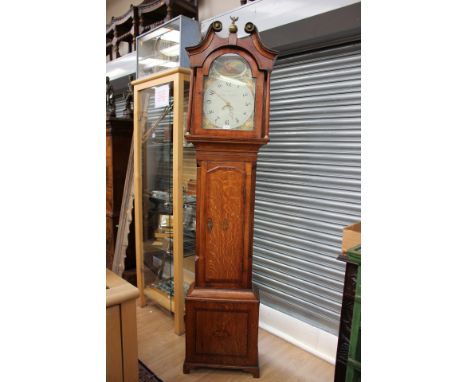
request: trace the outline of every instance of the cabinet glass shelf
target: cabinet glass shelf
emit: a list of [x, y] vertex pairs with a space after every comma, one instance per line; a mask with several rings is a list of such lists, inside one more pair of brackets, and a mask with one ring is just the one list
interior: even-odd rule
[[135, 109], [134, 147], [135, 173], [135, 221], [138, 287], [140, 291], [140, 304], [145, 306], [147, 297], [174, 314], [176, 333], [181, 334], [184, 330], [184, 299], [190, 285], [194, 280], [195, 265], [196, 163], [194, 147], [184, 140], [188, 102], [190, 71], [183, 68], [177, 68], [134, 81]]
[[198, 44], [201, 36], [198, 22], [182, 15], [173, 19], [152, 30], [137, 37], [136, 41], [137, 49], [137, 78], [141, 78], [179, 66], [184, 67], [189, 67], [188, 56], [184, 48]]

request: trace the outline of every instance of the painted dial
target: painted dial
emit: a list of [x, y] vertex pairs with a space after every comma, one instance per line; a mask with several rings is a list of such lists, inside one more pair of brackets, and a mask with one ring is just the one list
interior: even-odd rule
[[221, 76], [214, 80], [211, 80], [205, 89], [203, 108], [205, 116], [216, 128], [223, 129], [237, 129], [245, 124], [246, 121], [251, 117], [254, 110], [254, 97], [251, 90], [246, 83], [235, 78]]

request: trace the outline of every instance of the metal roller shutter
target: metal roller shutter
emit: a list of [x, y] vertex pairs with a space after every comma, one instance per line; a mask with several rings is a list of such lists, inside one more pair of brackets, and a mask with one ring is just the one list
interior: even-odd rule
[[334, 334], [338, 332], [345, 264], [335, 259], [340, 253], [342, 228], [360, 219], [360, 42], [343, 46], [304, 53], [278, 59], [272, 74], [271, 85], [270, 143], [261, 149], [258, 160], [254, 234], [253, 281], [260, 291], [262, 303]]

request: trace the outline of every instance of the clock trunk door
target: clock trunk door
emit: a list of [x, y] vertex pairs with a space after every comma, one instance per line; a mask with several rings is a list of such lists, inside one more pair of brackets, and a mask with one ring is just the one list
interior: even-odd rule
[[201, 216], [201, 229], [204, 239], [201, 246], [200, 260], [202, 284], [207, 287], [213, 286], [227, 288], [245, 288], [247, 280], [245, 267], [248, 257], [248, 249], [245, 244], [250, 241], [246, 237], [246, 227], [249, 223], [250, 202], [246, 200], [246, 188], [251, 188], [251, 179], [246, 174], [246, 163], [240, 162], [205, 162], [201, 174], [205, 179], [205, 186]]

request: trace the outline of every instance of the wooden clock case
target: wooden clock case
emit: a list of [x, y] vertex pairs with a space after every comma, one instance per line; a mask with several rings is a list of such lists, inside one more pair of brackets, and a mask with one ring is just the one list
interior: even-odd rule
[[[189, 373], [191, 369], [201, 367], [240, 369], [252, 373], [254, 377], [259, 377], [258, 346], [259, 296], [252, 288], [252, 257], [254, 209], [257, 154], [260, 147], [269, 141], [269, 93], [270, 75], [277, 53], [262, 46], [256, 27], [251, 23], [246, 24], [247, 37], [238, 39], [236, 25], [231, 24], [228, 38], [222, 38], [217, 34], [222, 28], [221, 22], [214, 22], [210, 27], [203, 41], [198, 45], [187, 49], [192, 69], [188, 117], [189, 128], [185, 138], [194, 144], [196, 150], [197, 170], [197, 209], [195, 281], [191, 286], [186, 297], [186, 357], [183, 369], [184, 373]], [[203, 83], [215, 58], [227, 53], [238, 54], [247, 61], [256, 80], [254, 127], [251, 131], [202, 129], [203, 110]]]

